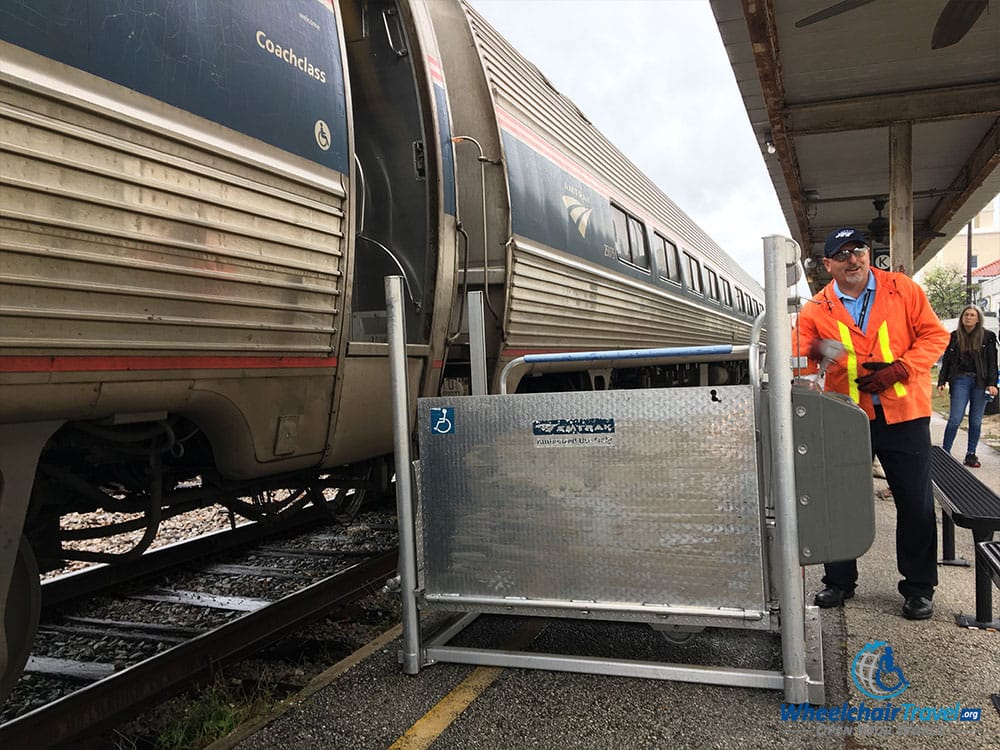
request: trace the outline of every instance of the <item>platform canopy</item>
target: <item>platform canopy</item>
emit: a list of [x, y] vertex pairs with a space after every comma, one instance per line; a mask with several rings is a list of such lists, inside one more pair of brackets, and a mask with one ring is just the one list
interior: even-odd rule
[[921, 267], [1000, 191], [1000, 0], [710, 0], [747, 112], [794, 239], [800, 243], [811, 289], [817, 289], [829, 280], [819, 259], [827, 232], [842, 226], [854, 226], [867, 233], [875, 250], [892, 248], [892, 256], [883, 263], [912, 273]]

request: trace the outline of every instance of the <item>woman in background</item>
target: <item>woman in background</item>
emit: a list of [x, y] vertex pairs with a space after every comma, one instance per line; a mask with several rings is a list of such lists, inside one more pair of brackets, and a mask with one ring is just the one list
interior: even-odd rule
[[973, 468], [981, 467], [976, 452], [981, 432], [982, 420], [987, 401], [998, 395], [997, 335], [985, 329], [983, 315], [980, 309], [974, 305], [967, 305], [961, 312], [958, 325], [952, 334], [943, 358], [938, 381], [938, 391], [943, 392], [946, 382], [950, 390], [950, 412], [943, 440], [943, 448], [950, 452], [959, 427], [968, 406], [968, 444], [964, 464]]

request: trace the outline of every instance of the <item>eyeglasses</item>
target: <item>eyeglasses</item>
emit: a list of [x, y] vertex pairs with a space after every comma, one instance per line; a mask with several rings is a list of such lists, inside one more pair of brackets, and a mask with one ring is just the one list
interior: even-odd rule
[[846, 262], [851, 256], [860, 257], [867, 253], [869, 249], [866, 245], [855, 249], [843, 249], [831, 256], [830, 259], [839, 262]]

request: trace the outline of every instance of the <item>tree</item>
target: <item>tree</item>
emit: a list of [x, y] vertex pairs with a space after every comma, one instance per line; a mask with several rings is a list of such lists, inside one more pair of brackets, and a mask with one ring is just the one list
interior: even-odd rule
[[967, 295], [964, 274], [955, 266], [942, 266], [929, 271], [924, 275], [923, 286], [925, 290], [930, 304], [940, 318], [945, 319], [957, 317], [966, 303]]

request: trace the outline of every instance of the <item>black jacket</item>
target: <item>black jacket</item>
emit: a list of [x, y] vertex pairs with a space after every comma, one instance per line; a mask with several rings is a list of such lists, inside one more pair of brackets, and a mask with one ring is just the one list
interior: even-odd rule
[[[993, 332], [984, 329], [983, 343], [981, 351], [974, 356], [977, 376], [977, 385], [984, 388], [992, 385], [996, 385], [998, 381], [997, 337]], [[949, 382], [956, 373], [961, 357], [957, 337], [957, 331], [953, 331], [943, 357], [938, 379], [939, 386]]]

